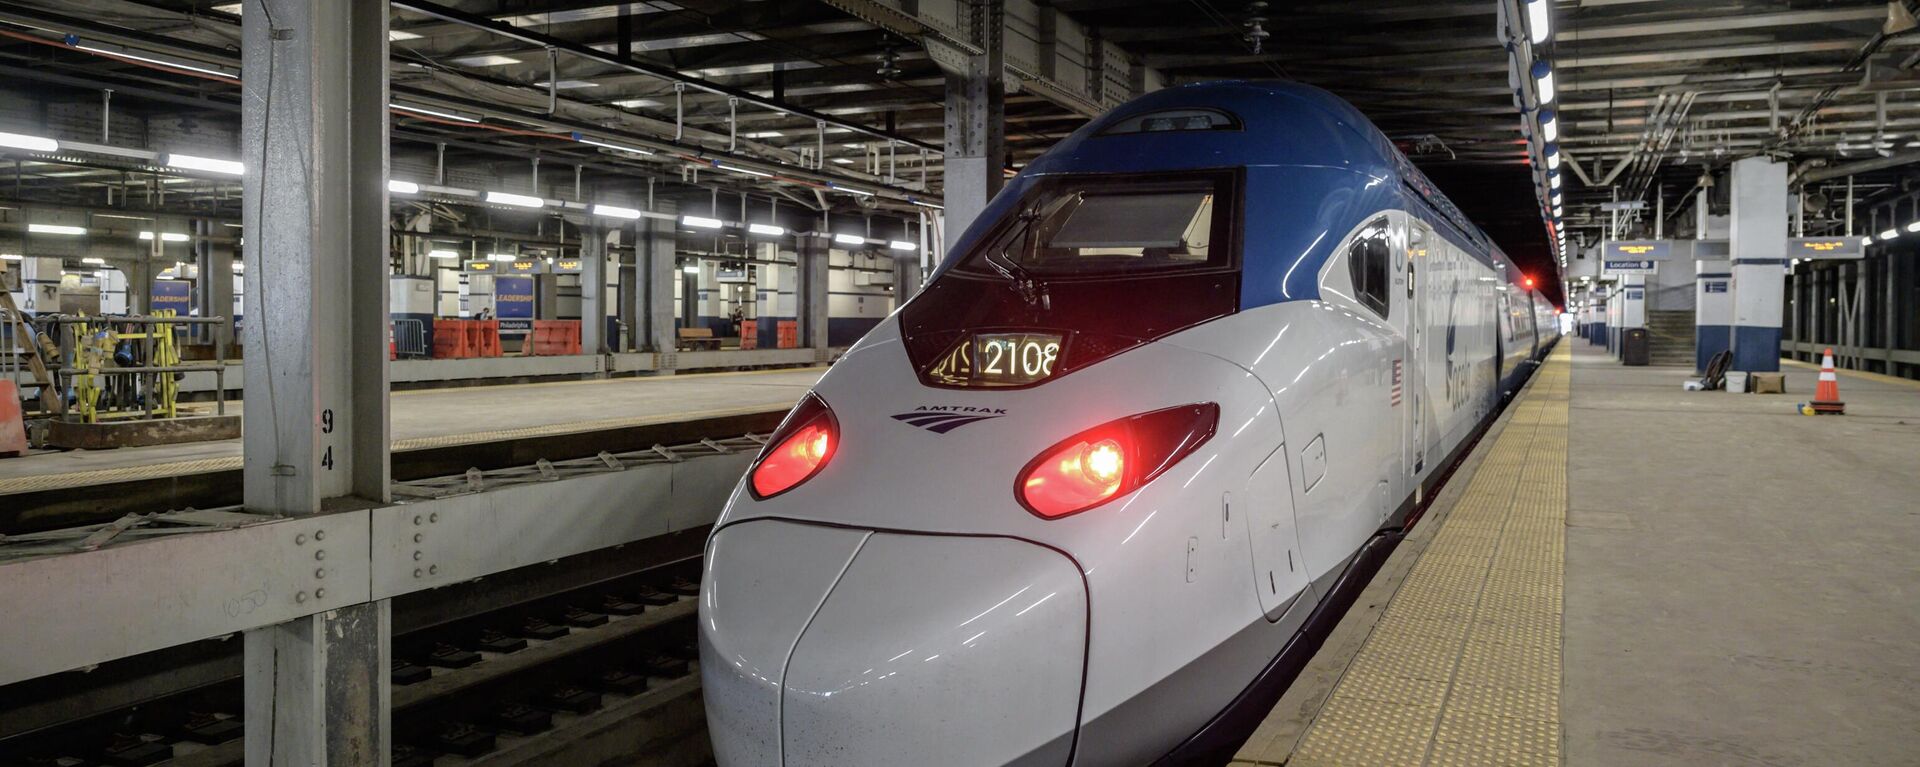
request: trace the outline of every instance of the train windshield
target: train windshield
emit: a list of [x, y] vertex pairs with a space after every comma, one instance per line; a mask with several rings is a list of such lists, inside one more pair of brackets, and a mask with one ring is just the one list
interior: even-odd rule
[[1224, 198], [1231, 188], [1219, 175], [1212, 174], [1181, 178], [1072, 178], [1041, 184], [984, 247], [977, 248], [954, 268], [963, 272], [988, 275], [1018, 273], [1025, 277], [1132, 276], [1173, 271], [1203, 270], [1229, 266], [1230, 208]]

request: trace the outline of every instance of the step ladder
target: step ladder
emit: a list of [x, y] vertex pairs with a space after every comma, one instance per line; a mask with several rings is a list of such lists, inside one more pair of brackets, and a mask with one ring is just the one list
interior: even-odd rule
[[34, 377], [34, 383], [39, 389], [39, 395], [42, 411], [58, 415], [64, 412], [64, 402], [53, 382], [47, 367], [34, 340], [36, 336], [24, 315], [16, 306], [10, 293], [0, 289], [0, 324], [13, 329], [13, 349], [7, 350], [9, 355], [24, 356]]

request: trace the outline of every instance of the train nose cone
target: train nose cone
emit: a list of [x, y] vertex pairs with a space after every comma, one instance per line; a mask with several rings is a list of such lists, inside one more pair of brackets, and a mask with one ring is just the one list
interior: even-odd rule
[[721, 765], [897, 765], [901, 764], [1064, 765], [1072, 752], [1083, 678], [1088, 609], [1083, 581], [1075, 563], [1052, 549], [1004, 538], [879, 533], [766, 521], [731, 525], [716, 536], [708, 560], [709, 578], [702, 605], [703, 673], [710, 728]]

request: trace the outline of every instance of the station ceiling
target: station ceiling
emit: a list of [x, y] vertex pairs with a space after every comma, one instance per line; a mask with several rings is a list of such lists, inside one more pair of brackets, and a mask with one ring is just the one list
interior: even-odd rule
[[[395, 0], [391, 17], [394, 97], [483, 117], [486, 125], [396, 113], [396, 155], [443, 151], [450, 167], [520, 167], [533, 154], [595, 174], [640, 174], [686, 182], [688, 168], [669, 159], [619, 156], [551, 137], [584, 126], [773, 164], [818, 163], [816, 178], [897, 186], [939, 198], [946, 78], [898, 0], [439, 0]], [[1649, 202], [1633, 229], [1648, 229], [1656, 195], [1672, 218], [1703, 173], [1763, 151], [1786, 159], [1834, 204], [1809, 214], [1809, 232], [1838, 227], [1838, 185], [1852, 174], [1861, 199], [1903, 194], [1906, 163], [1920, 158], [1919, 37], [1910, 31], [1909, 0], [1547, 0], [1552, 3], [1562, 149], [1572, 165], [1566, 212], [1575, 239], [1598, 240], [1610, 219], [1597, 206], [1616, 197]], [[1259, 2], [1216, 0], [1039, 0], [1043, 9], [1071, 20], [1168, 84], [1220, 78], [1284, 78], [1319, 85], [1356, 103], [1529, 271], [1551, 270], [1493, 0], [1402, 0]], [[237, 124], [237, 86], [57, 44], [68, 33], [169, 60], [238, 65], [239, 5], [218, 0], [65, 0], [0, 6], [0, 74], [35, 88], [68, 88], [76, 102], [97, 100], [99, 88], [116, 88], [119, 107], [217, 125]], [[1008, 167], [1018, 168], [1088, 119], [1089, 109], [1032, 87], [1014, 87], [1007, 97]], [[861, 200], [796, 192], [757, 178], [708, 173], [701, 180], [734, 190], [859, 212]], [[74, 167], [62, 175], [28, 173], [27, 185], [86, 184]], [[215, 188], [204, 193], [214, 203], [232, 196]], [[662, 72], [698, 81], [690, 88]]]

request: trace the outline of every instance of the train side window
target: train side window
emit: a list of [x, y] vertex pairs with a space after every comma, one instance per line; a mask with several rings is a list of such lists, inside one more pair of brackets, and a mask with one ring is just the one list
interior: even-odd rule
[[1389, 316], [1390, 265], [1391, 251], [1387, 221], [1383, 218], [1367, 224], [1349, 245], [1348, 264], [1356, 299], [1382, 318]]

